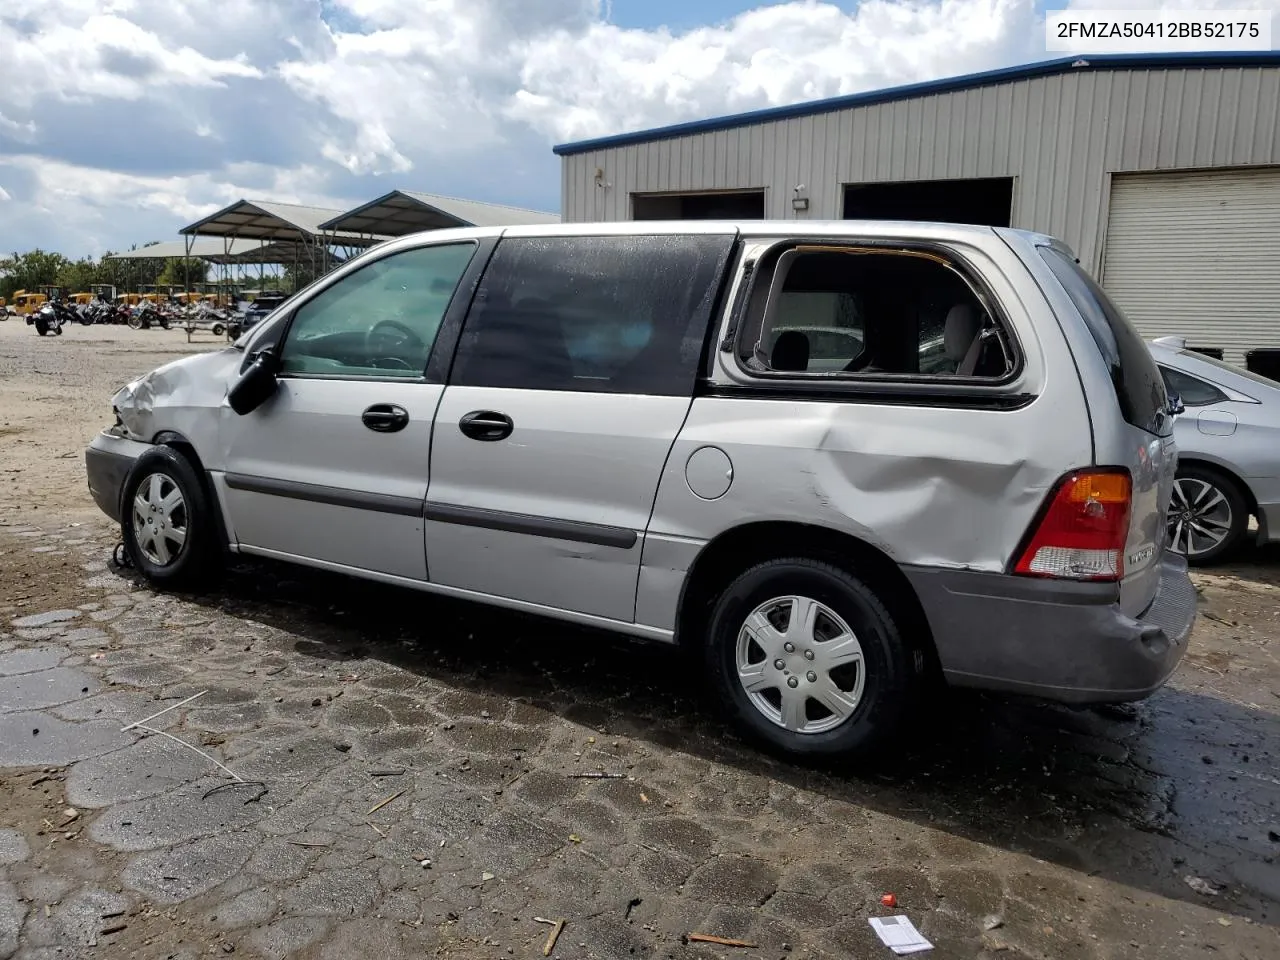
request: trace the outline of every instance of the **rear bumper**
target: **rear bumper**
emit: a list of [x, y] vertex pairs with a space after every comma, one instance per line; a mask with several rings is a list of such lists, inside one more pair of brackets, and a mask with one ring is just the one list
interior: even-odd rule
[[1168, 553], [1163, 560], [1157, 596], [1140, 618], [1129, 617], [1117, 606], [1115, 585], [1052, 581], [998, 574], [916, 568], [905, 571], [915, 587], [929, 621], [944, 674], [954, 685], [1027, 694], [1069, 703], [1120, 702], [1141, 699], [1153, 693], [1168, 679], [1185, 652], [1196, 613], [1196, 594], [1183, 559]]
[[118, 522], [121, 518], [121, 494], [125, 481], [138, 457], [152, 447], [148, 444], [131, 440], [103, 431], [96, 436], [85, 451], [86, 469], [90, 492], [100, 509], [108, 516]]

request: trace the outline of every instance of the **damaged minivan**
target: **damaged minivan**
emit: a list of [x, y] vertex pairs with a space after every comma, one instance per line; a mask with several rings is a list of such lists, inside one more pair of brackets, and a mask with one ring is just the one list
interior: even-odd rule
[[120, 522], [128, 555], [153, 585], [197, 585], [227, 553], [273, 558], [684, 646], [702, 661], [708, 682], [748, 736], [791, 755], [854, 755], [885, 741], [931, 676], [956, 685], [1080, 703], [1138, 700], [1164, 684], [1185, 651], [1196, 607], [1184, 560], [1165, 549], [1165, 521], [1177, 463], [1171, 428], [1179, 410], [1137, 332], [1058, 240], [990, 226], [855, 222], [640, 223], [441, 230], [385, 242], [312, 284], [229, 348], [173, 362], [124, 387], [114, 399], [115, 422], [87, 448], [88, 486], [101, 509]]

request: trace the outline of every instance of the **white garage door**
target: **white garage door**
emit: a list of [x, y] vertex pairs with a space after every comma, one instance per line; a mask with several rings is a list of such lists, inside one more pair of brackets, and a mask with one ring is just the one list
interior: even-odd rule
[[1255, 170], [1176, 174], [1115, 175], [1112, 180], [1110, 211], [1101, 282], [1145, 337], [1184, 335], [1190, 346], [1223, 348], [1227, 360], [1242, 364], [1246, 349], [1280, 346], [1280, 167]]

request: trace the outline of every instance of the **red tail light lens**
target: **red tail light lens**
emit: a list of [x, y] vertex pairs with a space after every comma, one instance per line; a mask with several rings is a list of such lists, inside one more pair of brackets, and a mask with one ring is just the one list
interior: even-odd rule
[[1085, 580], [1120, 580], [1124, 574], [1124, 548], [1127, 540], [1132, 493], [1130, 476], [1125, 470], [1095, 470], [1071, 473], [1058, 484], [1049, 504], [1015, 566], [1015, 572], [1022, 575]]

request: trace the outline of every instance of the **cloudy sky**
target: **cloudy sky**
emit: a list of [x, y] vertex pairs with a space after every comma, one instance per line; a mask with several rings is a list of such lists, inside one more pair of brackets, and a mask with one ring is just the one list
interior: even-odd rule
[[[796, 0], [782, 4], [746, 0], [0, 0], [0, 252], [42, 246], [76, 256], [174, 236], [179, 227], [243, 196], [345, 208], [402, 187], [558, 211], [559, 178], [553, 143], [1044, 59], [1044, 0]], [[1109, 8], [1157, 5], [1158, 0], [1071, 0], [1071, 5]], [[1220, 7], [1276, 8], [1280, 0], [1226, 1]], [[1169, 0], [1166, 7], [1213, 7], [1213, 0]]]

